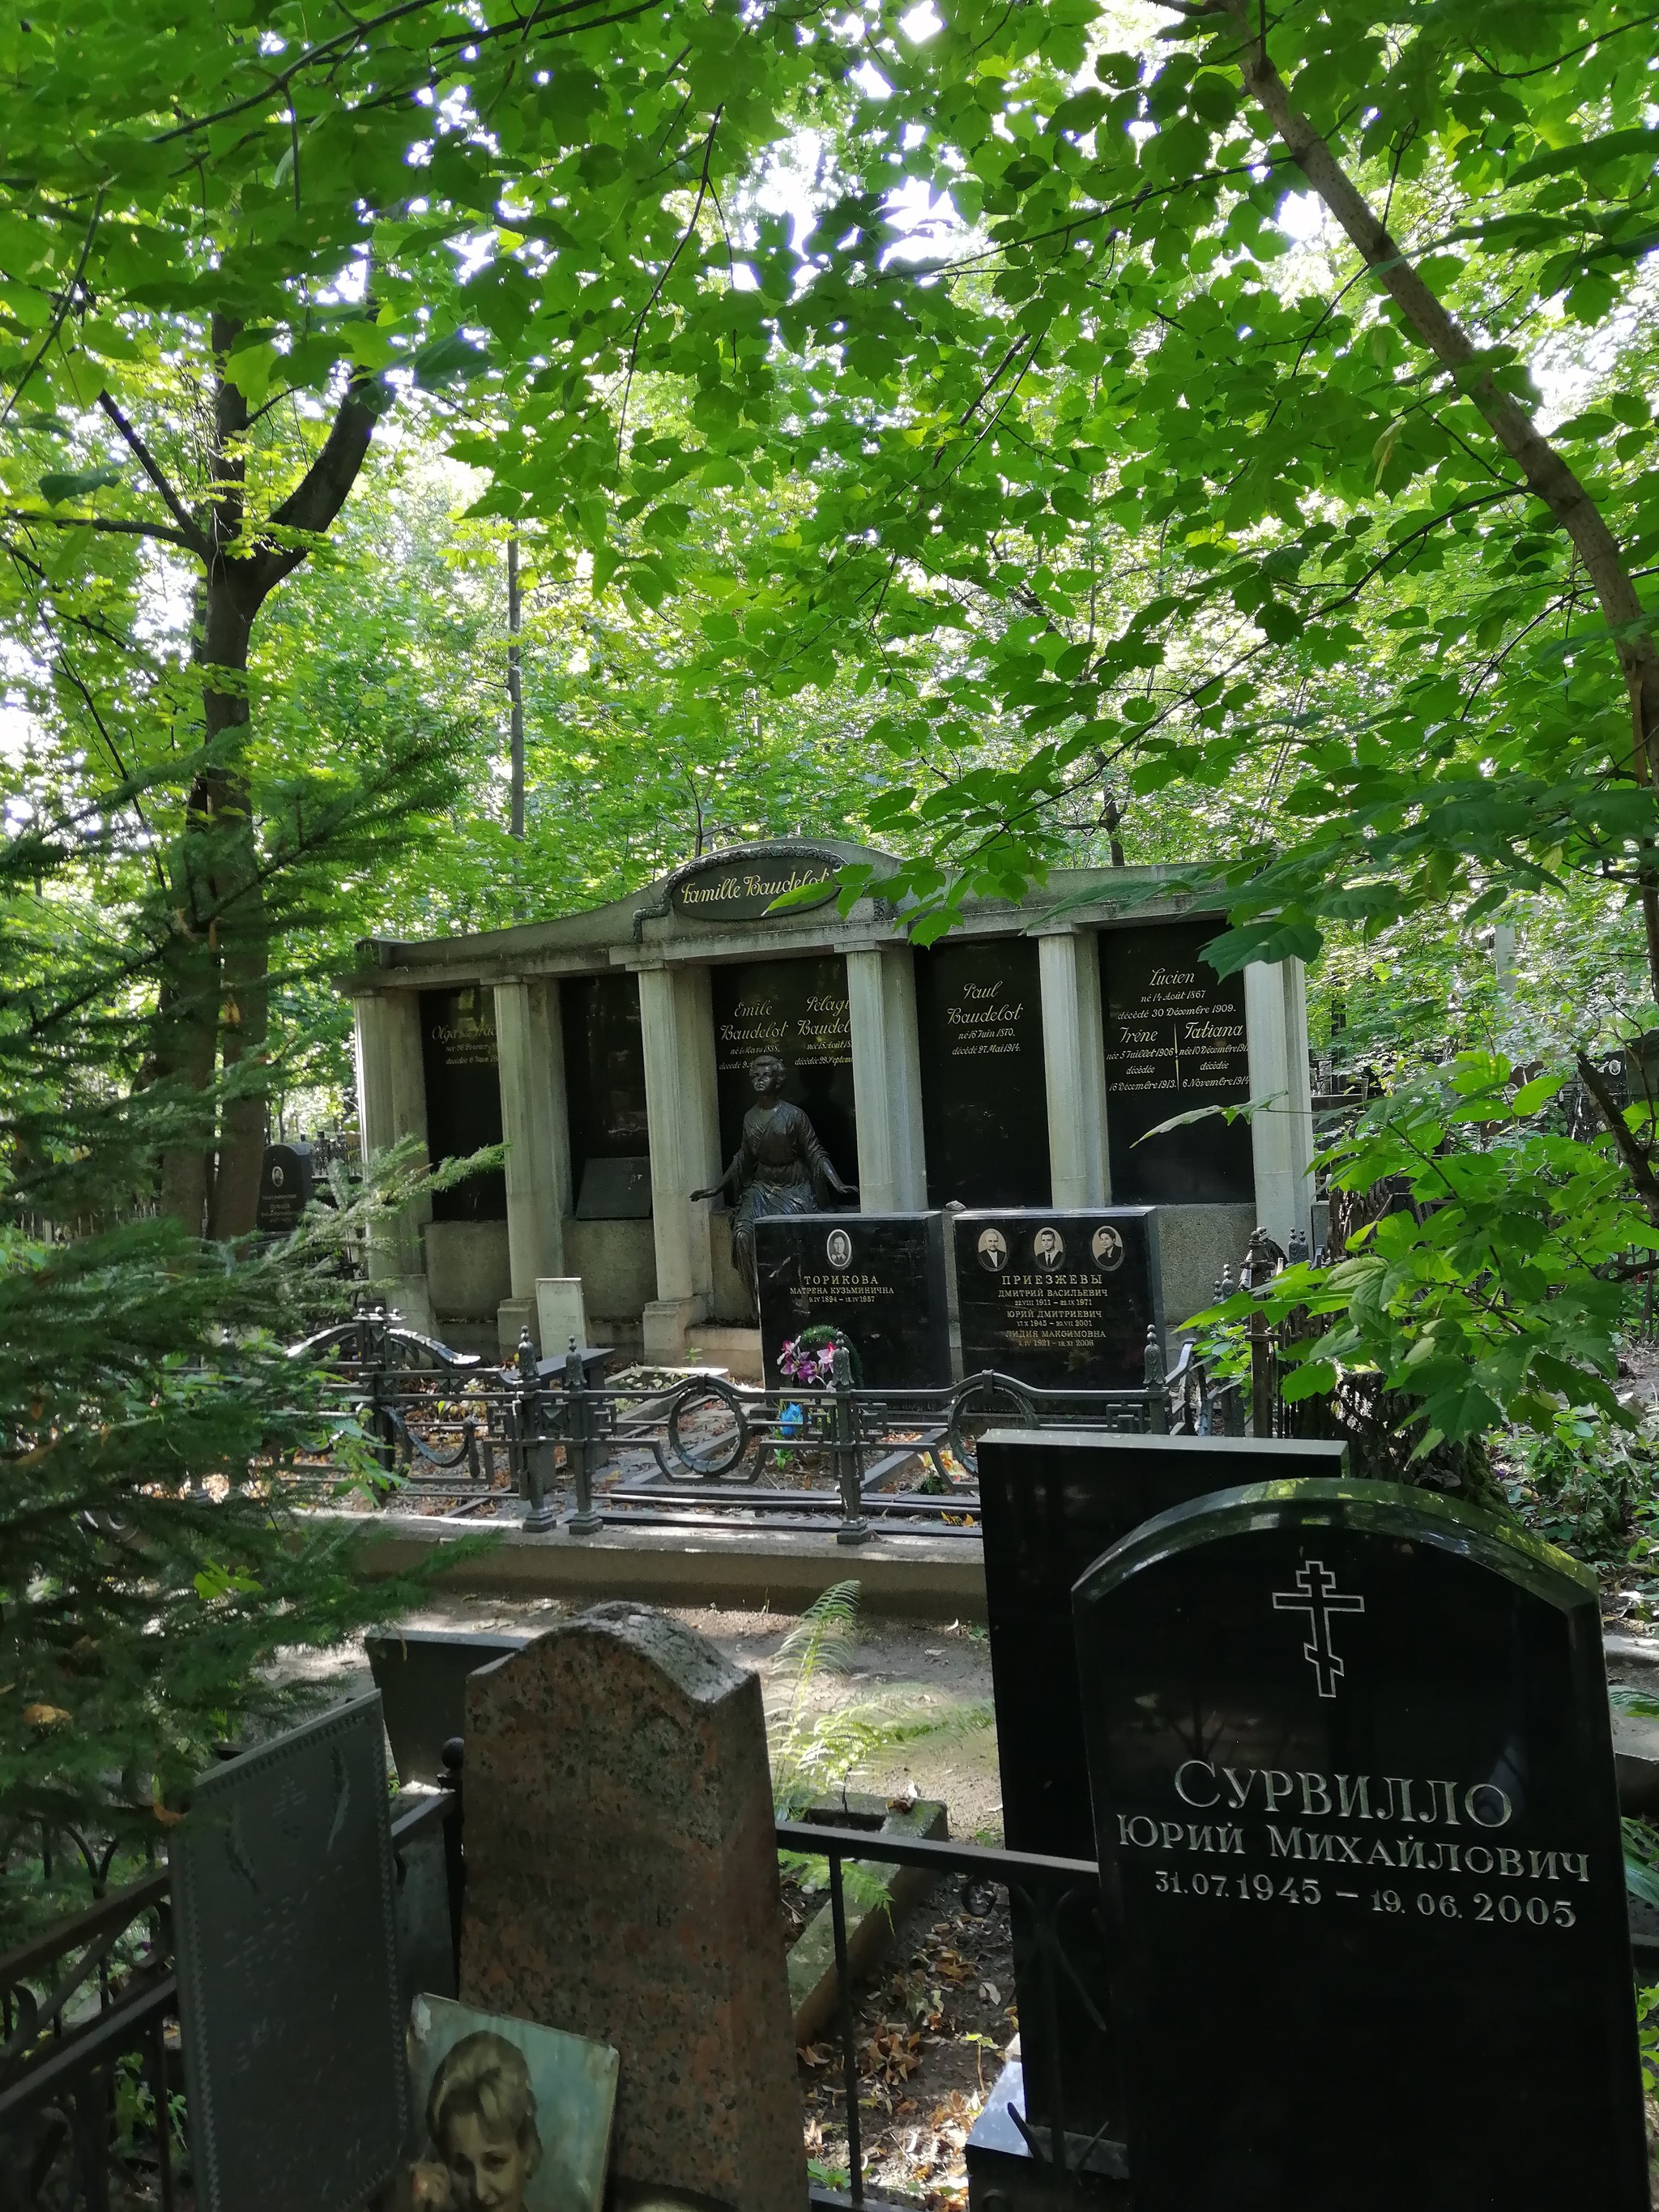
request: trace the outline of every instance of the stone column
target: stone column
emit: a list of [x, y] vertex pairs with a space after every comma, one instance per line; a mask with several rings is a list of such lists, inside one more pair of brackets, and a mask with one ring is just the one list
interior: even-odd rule
[[881, 944], [849, 950], [846, 955], [858, 1146], [857, 1176], [860, 1212], [873, 1212], [920, 1210], [927, 1204], [918, 1033], [913, 956], [908, 946]]
[[1300, 961], [1279, 963], [1253, 963], [1244, 969], [1247, 1035], [1251, 1098], [1268, 1103], [1251, 1123], [1257, 1219], [1280, 1245], [1287, 1247], [1292, 1231], [1310, 1229], [1312, 1130], [1307, 1052], [1304, 977]]
[[568, 1114], [557, 982], [514, 980], [496, 984], [494, 993], [504, 1141], [511, 1295], [497, 1310], [501, 1346], [511, 1352], [526, 1325], [537, 1338], [536, 1279], [564, 1274], [562, 1221], [572, 1203]]
[[691, 1202], [689, 1192], [712, 1185], [721, 1173], [713, 1014], [707, 968], [658, 966], [638, 970], [650, 1150], [658, 1295], [643, 1313], [646, 1360], [676, 1361], [684, 1356], [687, 1328], [708, 1316], [712, 1308], [713, 1275], [708, 1201]]
[[1100, 1206], [1107, 1201], [1109, 1189], [1106, 1134], [1106, 1107], [1097, 939], [1092, 930], [1064, 927], [1038, 935], [1053, 1205], [1057, 1208]]
[[[418, 993], [401, 990], [364, 994], [353, 1000], [360, 1136], [365, 1168], [377, 1156], [411, 1136], [426, 1146], [427, 1124]], [[378, 1226], [370, 1249], [371, 1273], [384, 1285], [386, 1299], [415, 1327], [430, 1334], [434, 1327], [425, 1275], [421, 1231], [432, 1212], [429, 1195], [424, 1195]]]

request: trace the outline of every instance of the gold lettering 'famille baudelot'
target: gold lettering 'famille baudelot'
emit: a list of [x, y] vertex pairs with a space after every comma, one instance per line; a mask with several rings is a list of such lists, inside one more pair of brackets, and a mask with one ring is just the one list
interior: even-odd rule
[[826, 899], [834, 894], [840, 861], [828, 857], [793, 865], [753, 866], [727, 871], [717, 862], [706, 874], [699, 873], [672, 886], [669, 897], [679, 912], [694, 917], [756, 919], [763, 915], [773, 902], [792, 891], [815, 890]]

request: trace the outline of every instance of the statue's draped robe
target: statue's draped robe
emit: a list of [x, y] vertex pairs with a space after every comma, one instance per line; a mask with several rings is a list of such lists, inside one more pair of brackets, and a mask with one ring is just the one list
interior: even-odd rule
[[782, 1101], [769, 1104], [757, 1103], [745, 1113], [741, 1145], [722, 1182], [735, 1200], [732, 1227], [733, 1261], [759, 1311], [755, 1250], [755, 1221], [763, 1216], [813, 1212], [830, 1205], [834, 1191], [831, 1164], [807, 1115], [799, 1105]]

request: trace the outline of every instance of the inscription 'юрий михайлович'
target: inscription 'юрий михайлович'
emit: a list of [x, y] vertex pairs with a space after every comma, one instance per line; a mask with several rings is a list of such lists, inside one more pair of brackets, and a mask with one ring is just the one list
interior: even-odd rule
[[1079, 1680], [1129, 2107], [1129, 2163], [1137, 2212], [1226, 2205], [1231, 2212], [1412, 2212], [1646, 2210], [1645, 2147], [1620, 1839], [1595, 1583], [1587, 1571], [1489, 1514], [1393, 1486], [1319, 1478], [1217, 1491], [1146, 1521], [1087, 1570], [1074, 1591]]

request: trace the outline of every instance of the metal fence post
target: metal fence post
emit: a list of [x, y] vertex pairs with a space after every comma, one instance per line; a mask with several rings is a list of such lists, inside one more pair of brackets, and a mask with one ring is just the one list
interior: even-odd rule
[[573, 1534], [598, 1533], [605, 1526], [603, 1515], [594, 1509], [592, 1482], [590, 1413], [583, 1358], [573, 1341], [566, 1358], [565, 1382], [567, 1468], [576, 1504], [567, 1525]]
[[536, 1435], [535, 1401], [538, 1382], [535, 1346], [526, 1326], [522, 1329], [514, 1363], [513, 1393], [506, 1410], [508, 1444], [514, 1489], [526, 1498], [529, 1507], [524, 1525], [526, 1533], [547, 1533], [555, 1526], [555, 1510], [545, 1483], [543, 1453]]
[[838, 1344], [834, 1350], [832, 1391], [832, 1446], [835, 1471], [842, 1504], [842, 1519], [836, 1534], [838, 1545], [857, 1545], [868, 1540], [871, 1531], [863, 1512], [860, 1456], [858, 1446], [858, 1411], [853, 1393], [849, 1357], [846, 1346]]
[[449, 1905], [451, 1936], [457, 1987], [459, 1984], [465, 1877], [463, 1839], [465, 1739], [459, 1736], [447, 1740], [441, 1751], [445, 1770], [439, 1778], [439, 1789], [451, 1795], [453, 1802], [446, 1808], [443, 1833], [447, 1890]]
[[1153, 1325], [1147, 1328], [1144, 1355], [1144, 1371], [1146, 1396], [1147, 1429], [1152, 1433], [1167, 1433], [1170, 1427], [1165, 1356], [1163, 1345]]

